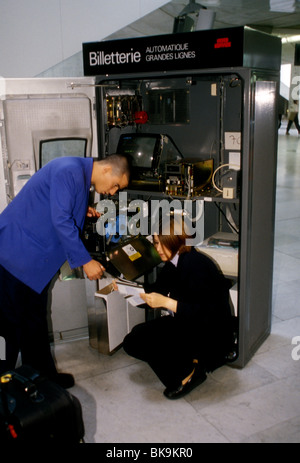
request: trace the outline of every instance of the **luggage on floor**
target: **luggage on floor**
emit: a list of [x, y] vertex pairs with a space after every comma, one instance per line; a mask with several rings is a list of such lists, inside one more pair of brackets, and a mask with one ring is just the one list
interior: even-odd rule
[[78, 443], [83, 442], [84, 428], [81, 405], [78, 399], [60, 386], [44, 377], [40, 376], [38, 372], [26, 365], [6, 373], [0, 377], [0, 442], [36, 442], [46, 441], [66, 443]]

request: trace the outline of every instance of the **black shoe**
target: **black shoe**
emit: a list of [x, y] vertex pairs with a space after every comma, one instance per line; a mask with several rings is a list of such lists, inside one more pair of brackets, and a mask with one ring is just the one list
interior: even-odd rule
[[167, 398], [172, 400], [180, 398], [184, 396], [194, 389], [196, 387], [203, 383], [206, 379], [207, 377], [205, 373], [201, 372], [202, 373], [195, 375], [195, 373], [185, 385], [181, 384], [178, 388], [174, 389], [168, 388], [165, 389], [164, 394]]
[[49, 379], [57, 384], [63, 388], [66, 389], [73, 387], [75, 384], [74, 378], [73, 375], [66, 373], [57, 373], [57, 374], [53, 376], [50, 378]]

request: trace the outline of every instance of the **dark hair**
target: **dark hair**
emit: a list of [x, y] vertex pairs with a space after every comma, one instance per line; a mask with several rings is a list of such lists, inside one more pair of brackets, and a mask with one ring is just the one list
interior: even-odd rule
[[120, 175], [121, 176], [125, 174], [129, 179], [130, 177], [131, 166], [130, 159], [126, 156], [118, 154], [111, 154], [106, 157], [101, 159], [97, 159], [97, 161], [102, 163], [105, 164], [109, 164], [112, 168], [114, 174], [116, 175]]
[[191, 246], [186, 246], [186, 240], [191, 236], [185, 232], [184, 221], [183, 217], [174, 218], [174, 215], [169, 215], [169, 234], [164, 233], [165, 225], [164, 227], [164, 222], [160, 222], [158, 235], [161, 245], [171, 251], [171, 259], [175, 256], [177, 252], [181, 254], [184, 252], [188, 252], [191, 250]]

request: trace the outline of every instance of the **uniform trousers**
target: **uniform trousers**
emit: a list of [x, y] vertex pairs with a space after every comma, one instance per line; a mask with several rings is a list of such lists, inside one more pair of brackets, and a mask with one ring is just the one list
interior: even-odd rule
[[45, 287], [40, 295], [16, 278], [0, 265], [0, 334], [5, 340], [6, 351], [5, 360], [0, 360], [0, 372], [2, 373], [11, 369], [15, 368], [19, 352], [21, 353], [22, 363], [29, 365], [47, 376], [52, 377], [57, 373], [55, 363], [51, 353], [48, 331], [47, 314], [47, 306], [48, 292], [50, 284]]
[[182, 324], [178, 322], [175, 317], [169, 316], [163, 316], [135, 326], [129, 334], [124, 338], [123, 347], [127, 354], [139, 359], [147, 362], [162, 382], [168, 388], [177, 388], [186, 377], [192, 372], [195, 367], [194, 359], [198, 359], [197, 372], [201, 373], [205, 371], [205, 367], [201, 363], [201, 359], [194, 344], [194, 340], [191, 332], [182, 329]]

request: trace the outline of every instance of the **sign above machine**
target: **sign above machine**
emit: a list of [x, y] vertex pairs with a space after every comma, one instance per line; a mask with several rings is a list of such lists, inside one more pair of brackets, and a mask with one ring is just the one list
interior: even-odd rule
[[138, 38], [87, 43], [83, 43], [83, 54], [84, 76], [92, 76], [129, 73], [184, 70], [218, 68], [225, 67], [255, 67], [262, 69], [280, 70], [281, 57], [281, 42], [279, 38], [262, 33], [246, 27], [238, 27], [234, 28], [217, 29], [174, 34], [142, 37]]

